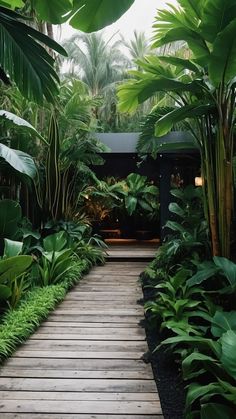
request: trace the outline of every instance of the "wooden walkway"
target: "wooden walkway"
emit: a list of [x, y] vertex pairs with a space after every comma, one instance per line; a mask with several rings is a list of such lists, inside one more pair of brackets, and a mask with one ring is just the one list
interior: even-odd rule
[[138, 274], [143, 270], [145, 263], [137, 262], [109, 262], [103, 267], [96, 267], [69, 293], [65, 299], [30, 339], [16, 351], [13, 357], [7, 361], [0, 370], [0, 419], [7, 419], [112, 419], [159, 419], [163, 418], [159, 399], [150, 364], [145, 364], [140, 358], [147, 349], [144, 330], [138, 324], [143, 317], [143, 308], [137, 304], [137, 300], [143, 296], [137, 281]]

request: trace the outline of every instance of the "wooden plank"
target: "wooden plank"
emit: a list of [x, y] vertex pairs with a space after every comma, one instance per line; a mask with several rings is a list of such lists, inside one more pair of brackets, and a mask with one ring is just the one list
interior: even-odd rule
[[0, 390], [10, 390], [17, 391], [15, 390], [30, 391], [59, 391], [64, 392], [68, 391], [75, 392], [116, 392], [133, 392], [134, 388], [137, 393], [148, 392], [157, 393], [156, 386], [154, 380], [112, 379], [61, 379], [18, 378], [2, 377], [0, 384]]
[[118, 413], [127, 415], [132, 414], [161, 414], [161, 409], [159, 401], [121, 401], [72, 401], [68, 407], [68, 401], [54, 400], [40, 401], [34, 400], [23, 401], [21, 400], [6, 400], [1, 403], [1, 412], [19, 412], [26, 413], [24, 412], [43, 413], [67, 413], [69, 408], [70, 413], [81, 413], [98, 414], [96, 413], [109, 414]]
[[47, 340], [56, 340], [60, 341], [62, 337], [64, 341], [65, 340], [89, 340], [112, 341], [116, 340], [117, 341], [127, 341], [127, 343], [130, 341], [144, 341], [146, 337], [139, 335], [135, 334], [135, 335], [121, 333], [117, 334], [111, 334], [108, 330], [108, 333], [103, 332], [105, 333], [101, 334], [102, 333], [98, 334], [92, 333], [91, 335], [79, 333], [73, 334], [65, 334], [66, 330], [63, 330], [63, 332], [58, 334], [54, 333], [50, 334], [42, 333], [41, 331], [37, 333], [34, 334], [31, 338], [31, 340], [35, 340], [35, 339], [44, 341]]
[[146, 347], [146, 343], [142, 341], [130, 341], [127, 345], [127, 341], [110, 341], [104, 344], [104, 341], [96, 340], [91, 341], [89, 340], [63, 340], [57, 341], [53, 340], [49, 340], [29, 339], [26, 343], [21, 346], [22, 350], [34, 350], [35, 347], [37, 351], [38, 350], [47, 351], [51, 349], [58, 351], [60, 350], [64, 351], [68, 349], [68, 350], [73, 351], [102, 351], [102, 352], [115, 350], [116, 351], [121, 351], [125, 352], [128, 346], [128, 351], [145, 351]]
[[138, 316], [132, 315], [128, 316], [108, 315], [110, 316], [104, 315], [79, 315], [77, 316], [73, 314], [69, 314], [60, 315], [56, 313], [58, 312], [55, 312], [48, 317], [49, 321], [64, 322], [73, 322], [73, 323], [77, 322], [82, 323], [80, 322], [91, 323], [91, 322], [98, 323], [104, 322], [115, 323], [133, 323], [137, 325], [143, 318], [143, 316]]
[[54, 328], [47, 326], [46, 322], [45, 325], [40, 327], [38, 330], [32, 337], [43, 334], [48, 334], [51, 336], [55, 334], [64, 335], [74, 334], [79, 335], [87, 335], [91, 336], [97, 334], [95, 335], [100, 335], [109, 334], [109, 337], [115, 337], [124, 335], [125, 336], [130, 336], [145, 337], [145, 331], [141, 327], [129, 328], [122, 327], [118, 328], [111, 327], [109, 323], [107, 326], [86, 328], [82, 327], [72, 327], [68, 326], [67, 328], [60, 326], [55, 325]]
[[120, 309], [104, 308], [102, 308], [102, 307], [98, 309], [88, 308], [84, 310], [79, 308], [79, 307], [75, 309], [71, 308], [68, 314], [68, 310], [62, 309], [58, 306], [57, 313], [59, 315], [65, 315], [63, 314], [69, 315], [67, 314], [74, 315], [97, 315], [107, 315], [107, 316], [111, 315], [116, 316], [114, 315], [122, 316], [139, 315], [143, 315], [143, 308], [139, 308], [131, 309], [133, 308], [127, 309], [118, 308]]
[[104, 371], [96, 370], [98, 371], [79, 370], [79, 366], [76, 368], [75, 366], [74, 370], [39, 369], [19, 368], [9, 368], [5, 367], [4, 369], [0, 370], [0, 377], [35, 378], [59, 378], [88, 379], [133, 379], [152, 380], [153, 376], [152, 370], [148, 369], [144, 371]]
[[139, 351], [131, 352], [127, 347], [127, 352], [117, 351], [113, 351], [109, 352], [109, 351], [104, 352], [96, 351], [91, 352], [83, 351], [45, 351], [39, 350], [41, 351], [35, 351], [37, 350], [32, 351], [20, 349], [16, 351], [14, 355], [15, 357], [36, 358], [56, 358], [79, 359], [131, 359], [136, 360], [140, 359], [143, 355], [143, 351], [137, 352]]
[[142, 298], [142, 294], [135, 294], [127, 296], [126, 294], [120, 293], [115, 295], [113, 294], [105, 294], [105, 295], [102, 293], [96, 294], [88, 292], [82, 292], [76, 294], [72, 293], [67, 296], [64, 301], [88, 301], [91, 303], [92, 300], [94, 302], [99, 301], [103, 301], [118, 302], [133, 303], [137, 302], [138, 299]]
[[61, 359], [51, 358], [39, 358], [35, 357], [29, 358], [19, 358], [14, 356], [4, 362], [4, 366], [9, 367], [17, 367], [47, 369], [58, 369], [59, 371], [72, 369], [73, 370], [78, 366], [80, 370], [91, 371], [122, 371], [122, 370], [139, 372], [140, 371], [144, 372], [150, 368], [150, 365], [145, 364], [142, 360], [122, 359], [76, 359], [76, 361], [73, 359], [59, 358]]
[[[62, 416], [57, 414], [53, 414], [22, 413], [24, 414], [16, 413], [4, 413], [1, 415], [1, 419], [111, 419], [111, 415], [95, 414], [81, 414], [83, 415], [77, 414], [76, 415], [70, 414], [63, 414]], [[130, 416], [124, 415], [112, 415], [112, 419], [164, 419], [164, 415], [156, 415], [128, 415]]]
[[12, 400], [16, 399], [27, 400], [61, 400], [74, 401], [72, 400], [81, 401], [79, 400], [88, 401], [97, 401], [101, 400], [112, 401], [120, 401], [124, 400], [129, 401], [140, 401], [138, 400], [147, 401], [159, 401], [158, 395], [155, 393], [120, 393], [88, 392], [84, 393], [76, 392], [64, 392], [66, 393], [58, 392], [40, 392], [26, 391], [28, 392], [20, 391], [0, 391], [0, 400]]
[[137, 330], [137, 324], [131, 323], [116, 323], [112, 324], [107, 322], [95, 322], [97, 323], [91, 322], [73, 322], [73, 321], [69, 323], [68, 322], [60, 321], [57, 322], [53, 321], [53, 322], [46, 320], [42, 325], [42, 327], [46, 326], [55, 329], [58, 327], [71, 328], [77, 328], [77, 327], [85, 329], [98, 328], [111, 328], [111, 327], [116, 329], [120, 328], [124, 328], [135, 330], [133, 329]]
[[[135, 309], [139, 306], [137, 306], [137, 302], [129, 303], [123, 303], [119, 301], [93, 301], [92, 308], [95, 309], [107, 308], [122, 309]], [[58, 306], [59, 309], [63, 309], [67, 310], [80, 308], [78, 309], [88, 309], [88, 305], [89, 307], [91, 305], [91, 301], [83, 301], [83, 300], [79, 302], [77, 301], [70, 301], [66, 300]]]

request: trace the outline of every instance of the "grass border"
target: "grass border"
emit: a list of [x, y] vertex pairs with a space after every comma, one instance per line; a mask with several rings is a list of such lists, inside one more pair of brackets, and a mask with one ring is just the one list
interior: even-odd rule
[[45, 287], [36, 287], [32, 290], [26, 293], [25, 298], [22, 300], [17, 308], [12, 310], [10, 309], [4, 314], [0, 328], [0, 361], [1, 363], [12, 354], [19, 345], [27, 340], [28, 337], [33, 333], [55, 308], [65, 297], [70, 288], [77, 284], [83, 275], [87, 273], [91, 268], [91, 264], [86, 260], [82, 260], [75, 263], [74, 267], [67, 274], [65, 278], [61, 283], [54, 285], [49, 285]]

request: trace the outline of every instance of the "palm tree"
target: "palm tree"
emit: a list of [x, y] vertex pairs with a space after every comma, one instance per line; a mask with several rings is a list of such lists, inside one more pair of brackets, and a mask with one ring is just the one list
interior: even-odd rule
[[76, 33], [63, 44], [68, 53], [67, 63], [69, 63], [69, 75], [77, 76], [87, 85], [90, 93], [93, 98], [99, 98], [103, 100], [103, 105], [94, 108], [94, 112], [97, 119], [103, 119], [112, 118], [111, 124], [115, 124], [116, 108], [116, 85], [127, 77], [126, 70], [130, 65], [128, 58], [121, 52], [119, 48], [121, 44], [120, 40], [111, 44], [111, 40], [105, 41], [102, 33], [96, 33], [88, 34]]
[[145, 56], [150, 54], [151, 50], [150, 43], [146, 37], [144, 32], [137, 32], [135, 29], [134, 34], [134, 38], [127, 42], [123, 36], [121, 37], [123, 45], [127, 48], [130, 55], [134, 63], [138, 60], [142, 60]]

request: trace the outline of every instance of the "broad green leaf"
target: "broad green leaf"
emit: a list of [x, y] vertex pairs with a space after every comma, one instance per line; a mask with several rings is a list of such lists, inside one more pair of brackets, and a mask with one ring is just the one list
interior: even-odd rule
[[234, 287], [235, 287], [236, 283], [236, 264], [231, 261], [228, 259], [223, 257], [219, 257], [215, 256], [213, 259], [217, 267], [218, 267], [222, 270], [224, 275], [228, 280], [231, 286]]
[[22, 251], [23, 245], [23, 243], [18, 241], [14, 241], [9, 239], [4, 239], [4, 245], [5, 243], [4, 250], [4, 258], [7, 258], [19, 255]]
[[225, 312], [221, 311], [217, 311], [212, 319], [211, 333], [216, 337], [221, 337], [226, 331], [231, 330], [236, 331], [236, 311]]
[[67, 235], [65, 231], [60, 231], [60, 232], [50, 235], [45, 238], [44, 237], [43, 243], [44, 249], [48, 252], [58, 252], [65, 248], [65, 247], [67, 243]]
[[6, 300], [10, 297], [12, 293], [11, 288], [6, 285], [0, 284], [0, 300]]
[[232, 330], [228, 330], [227, 332], [222, 335], [221, 340], [222, 350], [221, 361], [223, 366], [230, 375], [236, 380], [236, 359], [235, 355], [236, 351], [236, 332]]
[[14, 10], [16, 8], [23, 8], [24, 6], [24, 2], [21, 0], [1, 0], [0, 3], [0, 5], [4, 7], [8, 7]]
[[165, 225], [166, 227], [171, 229], [171, 230], [180, 232], [181, 233], [185, 233], [186, 231], [185, 227], [184, 227], [180, 224], [177, 222], [171, 221], [167, 221], [166, 225]]
[[119, 107], [122, 112], [132, 112], [142, 103], [160, 91], [165, 92], [195, 92], [199, 91], [199, 85], [196, 81], [188, 83], [184, 83], [178, 80], [164, 78], [152, 77], [150, 76], [137, 81], [135, 80], [131, 80], [122, 85], [118, 87]]
[[183, 374], [185, 379], [190, 378], [190, 376], [193, 372], [194, 371], [200, 368], [201, 368], [201, 364], [204, 365], [204, 363], [209, 362], [215, 364], [217, 364], [217, 360], [212, 357], [205, 354], [203, 354], [199, 352], [193, 352], [183, 360], [182, 364]]
[[125, 206], [129, 215], [132, 215], [134, 212], [136, 208], [138, 201], [136, 197], [134, 196], [130, 196], [130, 195], [125, 197]]
[[192, 347], [199, 348], [212, 352], [218, 357], [219, 357], [221, 352], [220, 343], [216, 342], [211, 339], [207, 339], [202, 337], [185, 335], [186, 336], [177, 336], [168, 338], [162, 342], [159, 346], [165, 345], [178, 344], [180, 343], [192, 346]]
[[236, 39], [235, 35], [236, 31], [236, 19], [234, 19], [223, 31], [218, 34], [213, 44], [213, 48], [209, 58], [209, 76], [214, 86], [218, 88], [220, 84], [229, 82], [235, 77], [236, 71]]
[[215, 395], [222, 394], [224, 393], [224, 389], [217, 383], [212, 383], [205, 385], [193, 383], [189, 386], [186, 399], [186, 405], [187, 409], [190, 409], [191, 405], [197, 400], [207, 396], [209, 399], [209, 397]]
[[[178, 41], [185, 41], [193, 52], [196, 58], [203, 57], [207, 57], [209, 54], [209, 49], [204, 39], [200, 34], [200, 33], [185, 27], [174, 27], [171, 29], [166, 31], [164, 35], [160, 39], [158, 38], [155, 42], [155, 35], [154, 38], [153, 48], [157, 48], [170, 43]], [[161, 22], [157, 22], [158, 23], [152, 26], [158, 28]]]
[[37, 169], [33, 159], [30, 155], [19, 150], [15, 150], [10, 148], [3, 144], [0, 144], [0, 158], [2, 158], [7, 163], [15, 170], [22, 174], [27, 176], [31, 178], [32, 180], [36, 178], [37, 174]]
[[235, 419], [236, 417], [235, 410], [227, 405], [226, 404], [212, 403], [207, 403], [202, 405], [201, 410], [201, 419]]
[[181, 208], [179, 204], [175, 203], [170, 203], [169, 206], [169, 211], [177, 215], [182, 218], [185, 218], [186, 216], [186, 212]]
[[5, 199], [7, 200], [0, 200], [0, 237], [3, 238], [13, 238], [17, 231], [17, 227], [18, 223], [20, 220], [22, 215], [21, 208], [18, 202], [11, 200]]
[[85, 32], [93, 32], [99, 30], [108, 25], [114, 22], [122, 16], [131, 6], [134, 2], [134, 0], [121, 0], [113, 2], [109, 0], [74, 0], [74, 10], [75, 14], [70, 21], [70, 25], [75, 28], [81, 30]]
[[200, 26], [200, 30], [205, 39], [209, 42], [213, 42], [218, 34], [223, 31], [228, 24], [236, 17], [236, 5], [235, 0], [206, 0], [203, 8], [202, 9], [202, 17]]
[[25, 272], [32, 263], [33, 260], [31, 256], [23, 255], [19, 255], [21, 256], [15, 256], [7, 259], [1, 260], [0, 261], [0, 283], [2, 283], [6, 281], [13, 281], [16, 277]]
[[199, 269], [197, 273], [187, 281], [187, 285], [190, 286], [200, 284], [213, 276], [219, 272], [221, 270], [212, 262], [206, 261], [199, 265]]
[[189, 70], [199, 75], [201, 74], [201, 72], [199, 68], [193, 61], [176, 57], [172, 56], [158, 56], [158, 59], [162, 61], [170, 64], [180, 68]]
[[145, 211], [152, 212], [153, 210], [153, 208], [148, 202], [141, 199], [140, 198], [138, 202], [141, 208], [142, 207]]
[[13, 127], [15, 125], [20, 128], [29, 132], [39, 138], [45, 142], [45, 140], [41, 135], [30, 123], [16, 115], [12, 113], [5, 110], [0, 110], [0, 119], [5, 119], [11, 123], [12, 123]]
[[71, 0], [34, 0], [34, 6], [38, 13], [41, 20], [53, 23], [54, 24], [59, 24], [67, 20], [67, 13], [71, 11], [73, 6], [73, 1]]
[[212, 105], [205, 104], [207, 105], [187, 105], [177, 108], [164, 116], [158, 120], [156, 124], [155, 135], [159, 137], [163, 136], [170, 132], [170, 131], [175, 124], [182, 121], [186, 119], [196, 118], [200, 116], [207, 115], [212, 109]]

